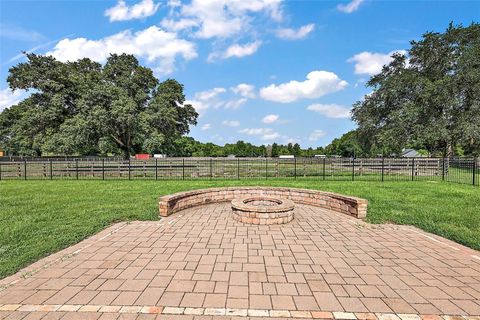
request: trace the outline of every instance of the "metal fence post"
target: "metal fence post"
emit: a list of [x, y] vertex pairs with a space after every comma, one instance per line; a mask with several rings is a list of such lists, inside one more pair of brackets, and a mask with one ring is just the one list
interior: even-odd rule
[[182, 162], [182, 180], [185, 180], [185, 160], [183, 157]]
[[294, 158], [294, 179], [296, 179], [296, 158]]
[[210, 158], [210, 179], [214, 178], [213, 177], [213, 173], [212, 162], [212, 158]]
[[76, 175], [76, 180], [79, 180], [79, 172], [78, 163], [78, 159], [75, 159]]
[[414, 181], [414, 177], [415, 163], [415, 158], [412, 158], [412, 170], [411, 174], [412, 172], [411, 180]]
[[240, 180], [240, 161], [237, 157], [237, 180]]
[[157, 161], [159, 159], [155, 158], [155, 180], [158, 180], [158, 177], [157, 166], [158, 168]]
[[54, 179], [53, 178], [53, 168], [52, 159], [50, 159], [50, 180]]
[[27, 180], [27, 162], [25, 158], [24, 163], [24, 180]]
[[473, 178], [472, 180], [474, 187], [476, 183], [475, 179], [476, 181], [476, 164], [477, 160], [475, 156], [473, 159]]
[[384, 179], [384, 158], [382, 155], [382, 160], [381, 175], [381, 180], [383, 183]]
[[303, 177], [305, 178], [307, 175], [308, 170], [306, 170], [306, 161], [304, 157], [303, 159]]
[[356, 180], [354, 179], [355, 177], [355, 159], [353, 156], [352, 161], [352, 181]]
[[128, 159], [128, 179], [131, 180], [131, 166], [130, 159]]
[[105, 160], [106, 159], [102, 158], [102, 180], [105, 180]]
[[2, 164], [0, 161], [0, 181], [2, 178]]
[[326, 178], [326, 158], [327, 157], [323, 158], [323, 180], [327, 179]]
[[265, 178], [267, 181], [268, 177], [268, 158], [265, 158]]

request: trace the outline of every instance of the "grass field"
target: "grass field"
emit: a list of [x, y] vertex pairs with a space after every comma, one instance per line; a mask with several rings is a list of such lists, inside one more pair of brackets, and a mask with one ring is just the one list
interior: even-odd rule
[[372, 223], [390, 223], [414, 225], [422, 229], [442, 236], [476, 249], [480, 249], [480, 189], [476, 187], [449, 183], [420, 181], [410, 182], [315, 181], [299, 179], [295, 181], [291, 180], [205, 181], [0, 181], [0, 279], [11, 274], [42, 257], [78, 242], [117, 221], [134, 220], [158, 220], [157, 198], [161, 195], [193, 189], [224, 186], [247, 185], [265, 185], [310, 188], [341, 193], [365, 198], [369, 200], [368, 221]]

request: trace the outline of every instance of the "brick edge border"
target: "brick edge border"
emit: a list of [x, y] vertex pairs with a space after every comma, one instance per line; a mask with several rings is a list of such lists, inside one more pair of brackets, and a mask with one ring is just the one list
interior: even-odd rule
[[189, 208], [211, 203], [229, 202], [235, 198], [240, 198], [252, 196], [273, 196], [291, 200], [295, 203], [310, 205], [331, 210], [351, 216], [360, 219], [365, 219], [367, 212], [368, 201], [365, 199], [333, 193], [318, 190], [280, 187], [264, 187], [255, 186], [251, 187], [231, 187], [200, 189], [167, 195], [160, 197], [159, 202], [159, 215], [165, 217], [182, 210]]
[[165, 306], [147, 306], [125, 305], [84, 305], [80, 304], [74, 305], [67, 304], [63, 305], [58, 305], [0, 304], [0, 312], [51, 312], [84, 313], [151, 314], [158, 314], [172, 316], [176, 315], [217, 316], [253, 317], [266, 318], [289, 318], [339, 320], [463, 320], [477, 320], [480, 316], [472, 315], [451, 315], [431, 314], [427, 315], [417, 314], [375, 313], [362, 313], [339, 311], [341, 312], [321, 311], [284, 310], [262, 309], [241, 309], [219, 308], [208, 308]]

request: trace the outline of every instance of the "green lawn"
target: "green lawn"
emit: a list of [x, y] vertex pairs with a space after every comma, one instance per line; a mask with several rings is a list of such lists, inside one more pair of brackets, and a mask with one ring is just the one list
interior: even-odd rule
[[319, 181], [298, 179], [298, 180], [198, 181], [0, 181], [0, 279], [43, 257], [78, 242], [117, 221], [132, 220], [158, 220], [157, 200], [159, 196], [184, 190], [210, 187], [242, 185], [264, 185], [298, 187], [331, 191], [365, 198], [369, 200], [368, 221], [374, 223], [383, 223], [387, 222], [414, 225], [425, 230], [448, 238], [476, 249], [480, 249], [480, 188], [471, 186], [448, 183], [419, 181], [411, 182]]

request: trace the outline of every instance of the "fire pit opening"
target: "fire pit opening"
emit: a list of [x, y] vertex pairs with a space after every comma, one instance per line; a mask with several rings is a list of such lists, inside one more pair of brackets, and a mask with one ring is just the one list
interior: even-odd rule
[[243, 203], [255, 206], [277, 206], [282, 204], [283, 202], [282, 200], [273, 198], [268, 198], [264, 197], [262, 198], [247, 198], [243, 200]]
[[232, 200], [231, 204], [232, 208], [232, 215], [234, 220], [244, 223], [266, 225], [287, 223], [293, 220], [294, 216], [294, 205], [293, 201], [286, 199], [282, 199], [270, 196], [251, 196], [249, 197], [241, 198]]

